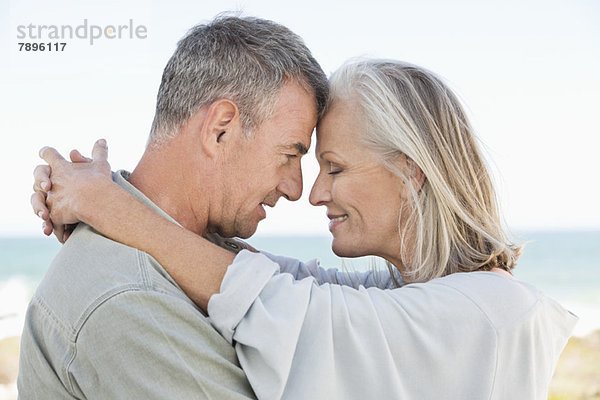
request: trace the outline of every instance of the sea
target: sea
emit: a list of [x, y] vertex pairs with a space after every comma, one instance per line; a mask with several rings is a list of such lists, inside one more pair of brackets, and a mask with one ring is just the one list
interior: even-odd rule
[[[600, 259], [597, 254], [600, 247], [600, 231], [571, 231], [541, 232], [519, 232], [517, 239], [527, 244], [514, 272], [516, 279], [533, 284], [580, 318], [574, 332], [575, 336], [584, 336], [600, 328]], [[61, 246], [55, 239], [43, 237], [0, 237], [0, 339], [21, 334], [26, 307], [37, 286], [43, 277], [49, 264]], [[276, 254], [288, 255], [303, 260], [319, 258], [323, 266], [342, 268], [359, 271], [374, 267], [385, 268], [382, 262], [373, 258], [341, 259], [335, 256], [330, 249], [331, 238], [322, 236], [257, 236], [247, 241], [255, 247]]]

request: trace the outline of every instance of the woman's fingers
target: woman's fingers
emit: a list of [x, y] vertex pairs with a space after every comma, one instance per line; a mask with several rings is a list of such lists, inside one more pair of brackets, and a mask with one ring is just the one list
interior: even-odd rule
[[76, 228], [77, 224], [60, 224], [53, 227], [53, 231], [50, 231], [51, 234], [53, 232], [59, 242], [63, 244], [67, 241], [71, 234], [74, 230]]
[[[53, 230], [49, 232], [52, 233], [52, 231], [60, 243], [64, 244], [65, 241], [64, 236], [64, 226], [66, 225], [60, 224], [55, 224], [57, 225], [53, 226]], [[46, 232], [45, 230], [44, 233]]]
[[33, 190], [37, 192], [47, 193], [51, 188], [51, 182], [50, 178], [51, 170], [50, 166], [46, 165], [38, 165], [34, 170], [34, 183]]
[[62, 240], [63, 238], [63, 243], [67, 241], [71, 234], [75, 229], [77, 226], [77, 224], [67, 224], [69, 225], [64, 225], [63, 230], [63, 235]]
[[42, 225], [43, 233], [47, 236], [49, 236], [53, 231], [53, 225], [50, 219], [49, 219], [45, 221], [44, 221]]
[[87, 177], [99, 171], [107, 170], [110, 175], [110, 167], [107, 161], [107, 150], [105, 141], [98, 141], [94, 146], [92, 159], [86, 157], [76, 150], [71, 151], [69, 156], [71, 163], [64, 159], [56, 149], [49, 147], [42, 148], [39, 153], [40, 157], [49, 164], [36, 167], [34, 171], [34, 192], [31, 197], [30, 202], [35, 213], [44, 220], [43, 227], [43, 234], [48, 235], [53, 233], [61, 243], [65, 242], [73, 231], [76, 225], [70, 223], [78, 221], [74, 213], [71, 201], [80, 189], [76, 188], [78, 183], [85, 182]]
[[105, 178], [110, 179], [110, 166], [107, 160], [108, 152], [105, 140], [101, 139], [94, 144], [91, 159], [84, 156], [77, 150], [71, 151], [69, 157], [71, 162], [64, 159], [57, 150], [51, 147], [45, 147], [40, 150], [39, 154], [42, 159], [50, 165], [37, 166], [34, 172], [34, 193], [31, 197], [31, 204], [35, 213], [44, 220], [43, 232], [47, 235], [54, 234], [61, 243], [65, 242], [75, 227], [74, 223], [80, 220], [77, 214], [78, 207], [81, 203], [80, 195], [90, 180], [100, 178], [100, 174]]
[[46, 199], [43, 193], [38, 192], [34, 192], [31, 197], [30, 200], [31, 205], [34, 212], [37, 216], [46, 221], [49, 220], [49, 210], [46, 204]]
[[98, 139], [94, 144], [92, 151], [92, 157], [94, 161], [107, 161], [108, 157], [108, 150], [107, 146], [106, 141], [105, 139]]
[[108, 151], [106, 141], [105, 139], [98, 139], [94, 144], [92, 151], [92, 158], [84, 157], [79, 151], [75, 149], [70, 152], [70, 158], [71, 162], [76, 163], [86, 162], [101, 161], [107, 161], [108, 157]]
[[[46, 203], [47, 192], [51, 189], [51, 183], [50, 178], [51, 168], [47, 165], [38, 165], [34, 170], [34, 183], [33, 188], [34, 192], [30, 198], [30, 203], [35, 214], [43, 220], [42, 229], [43, 233], [47, 236], [53, 233], [53, 224], [50, 218], [50, 211]], [[40, 150], [40, 154], [44, 150]]]
[[71, 162], [75, 163], [92, 162], [92, 159], [89, 158], [82, 155], [79, 151], [75, 149], [70, 152], [70, 158]]
[[66, 161], [60, 154], [57, 150], [51, 147], [47, 146], [46, 146], [39, 150], [39, 156], [45, 161], [52, 167], [57, 164], [61, 162], [66, 162]]

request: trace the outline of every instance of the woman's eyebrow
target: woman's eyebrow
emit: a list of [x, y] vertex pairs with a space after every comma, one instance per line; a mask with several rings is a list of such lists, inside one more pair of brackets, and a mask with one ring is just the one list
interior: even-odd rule
[[318, 158], [322, 159], [325, 155], [330, 154], [335, 154], [333, 155], [337, 154], [333, 151], [331, 150], [328, 150], [324, 151], [318, 154]]

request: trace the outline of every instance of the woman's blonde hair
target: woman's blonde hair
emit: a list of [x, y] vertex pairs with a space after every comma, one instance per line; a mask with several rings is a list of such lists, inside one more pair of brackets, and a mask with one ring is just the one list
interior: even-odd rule
[[495, 191], [472, 128], [460, 103], [452, 91], [434, 74], [420, 67], [394, 60], [353, 60], [341, 67], [330, 79], [330, 105], [340, 101], [354, 101], [362, 110], [362, 138], [368, 147], [378, 154], [383, 165], [409, 183], [410, 178], [398, 168], [398, 156], [405, 155], [423, 171], [425, 180], [420, 190], [410, 184], [404, 185], [412, 190], [407, 206], [402, 209], [399, 224], [402, 247], [400, 251], [403, 265], [398, 266], [405, 282], [421, 282], [454, 273], [499, 268], [509, 271], [513, 269], [522, 248], [509, 241], [503, 227]]

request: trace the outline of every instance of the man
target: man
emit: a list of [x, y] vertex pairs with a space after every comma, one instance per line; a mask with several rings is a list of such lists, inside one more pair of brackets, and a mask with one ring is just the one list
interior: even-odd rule
[[[264, 205], [273, 206], [281, 196], [293, 201], [300, 197], [302, 190], [300, 159], [310, 145], [311, 134], [327, 98], [327, 78], [300, 38], [283, 26], [261, 19], [221, 16], [209, 24], [196, 26], [182, 39], [164, 71], [158, 95], [156, 112], [147, 149], [132, 174], [120, 171], [114, 175], [115, 181], [156, 212], [201, 235], [207, 235], [226, 248], [235, 248], [236, 244], [218, 237], [249, 237], [255, 232], [258, 222], [265, 217]], [[85, 399], [250, 398], [254, 395], [239, 365], [233, 348], [213, 329], [208, 320], [184, 293], [156, 260], [146, 254], [103, 237], [82, 223], [73, 233], [54, 260], [30, 304], [22, 339], [18, 386], [21, 399]]]

